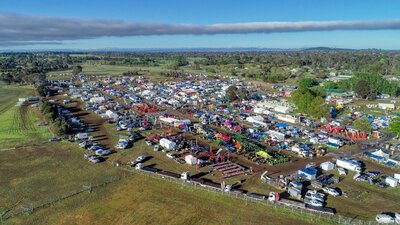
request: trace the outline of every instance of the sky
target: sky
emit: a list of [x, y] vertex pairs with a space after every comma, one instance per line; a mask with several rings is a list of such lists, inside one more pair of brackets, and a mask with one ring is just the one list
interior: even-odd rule
[[322, 46], [329, 47], [362, 49], [367, 48], [400, 49], [400, 1], [392, 0], [290, 0], [248, 0], [244, 1], [220, 0], [104, 0], [1, 0], [0, 5], [0, 50], [45, 49], [93, 49], [116, 48], [247, 48], [302, 48]]

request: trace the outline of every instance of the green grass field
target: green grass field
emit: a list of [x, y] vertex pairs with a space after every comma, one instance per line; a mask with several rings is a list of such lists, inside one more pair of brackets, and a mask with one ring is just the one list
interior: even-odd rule
[[59, 143], [51, 143], [47, 142], [38, 146], [18, 148], [16, 150], [0, 151], [0, 194], [2, 197], [0, 200], [0, 209], [3, 210], [18, 201], [21, 201], [21, 205], [59, 196], [65, 193], [82, 188], [83, 185], [87, 185], [91, 183], [101, 182], [111, 176], [116, 176], [119, 172], [116, 168], [111, 167], [107, 164], [92, 165], [83, 159], [83, 152], [73, 144], [61, 142]]
[[50, 207], [39, 210], [28, 216], [22, 216], [9, 221], [13, 223], [24, 224], [192, 224], [275, 224], [332, 224], [327, 221], [322, 221], [312, 216], [250, 202], [225, 196], [215, 193], [184, 186], [166, 181], [140, 175], [136, 175], [122, 181], [99, 188], [91, 193], [84, 193], [55, 204]]
[[51, 136], [46, 127], [41, 127], [37, 126], [39, 119], [39, 109], [28, 106], [18, 107], [15, 105], [19, 97], [26, 97], [34, 94], [33, 87], [6, 85], [0, 85], [0, 149], [2, 148], [18, 146], [28, 143], [32, 144], [32, 140], [39, 142], [50, 137]]
[[[143, 74], [147, 75], [151, 75], [151, 79], [154, 81], [158, 81], [161, 80], [160, 73], [164, 70], [162, 66], [154, 67], [129, 66], [112, 65], [96, 64], [83, 64], [82, 67], [84, 73], [91, 75], [115, 76], [121, 76], [124, 72], [133, 71], [138, 71], [140, 70]], [[72, 69], [61, 71], [55, 71], [49, 72], [49, 79], [69, 79], [72, 74]]]
[[36, 144], [48, 140], [51, 136], [50, 132], [46, 126], [38, 126], [37, 123], [40, 122], [39, 117], [39, 108], [32, 108], [29, 106], [25, 106], [21, 107], [13, 106], [13, 107], [4, 112], [0, 116], [0, 146], [4, 148], [4, 147], [13, 146], [11, 147], [19, 146], [27, 144]]
[[352, 178], [355, 173], [351, 173], [344, 178], [341, 182], [335, 186], [339, 187], [342, 191], [346, 192], [349, 197], [329, 197], [328, 202], [328, 206], [336, 209], [340, 214], [351, 218], [355, 218], [363, 220], [373, 220], [377, 214], [383, 211], [391, 211], [396, 212], [399, 210], [399, 206], [398, 202], [400, 198], [400, 192], [399, 188], [387, 188], [383, 189], [375, 185], [371, 185], [365, 181], [354, 181]]
[[10, 108], [15, 105], [18, 100], [19, 97], [25, 97], [33, 94], [33, 90], [31, 87], [21, 86], [8, 85], [2, 84], [0, 82], [0, 114], [6, 111]]

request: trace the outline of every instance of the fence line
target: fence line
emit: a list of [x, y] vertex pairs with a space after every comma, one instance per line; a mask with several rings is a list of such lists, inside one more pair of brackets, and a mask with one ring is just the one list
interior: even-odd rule
[[153, 178], [162, 180], [166, 180], [174, 183], [181, 184], [181, 188], [194, 188], [209, 192], [212, 192], [231, 197], [239, 199], [246, 202], [252, 202], [264, 205], [268, 205], [275, 208], [282, 208], [293, 211], [298, 212], [301, 214], [312, 215], [317, 217], [320, 219], [324, 219], [332, 221], [339, 224], [348, 225], [378, 225], [377, 221], [369, 221], [356, 219], [343, 216], [335, 214], [336, 215], [331, 215], [323, 213], [315, 212], [310, 211], [305, 209], [286, 205], [279, 202], [275, 202], [263, 201], [247, 198], [245, 195], [237, 193], [227, 192], [220, 190], [213, 189], [201, 186], [197, 184], [183, 180], [177, 179], [162, 175], [144, 171], [138, 170], [138, 173]]
[[301, 208], [286, 205], [279, 202], [262, 201], [248, 198], [244, 195], [239, 193], [226, 192], [219, 190], [208, 188], [195, 183], [173, 178], [159, 174], [156, 174], [140, 170], [137, 170], [137, 174], [133, 172], [129, 173], [125, 173], [120, 176], [112, 177], [105, 181], [92, 185], [83, 185], [81, 189], [69, 192], [55, 198], [49, 198], [43, 201], [39, 201], [34, 203], [28, 203], [15, 212], [11, 210], [4, 212], [0, 215], [0, 223], [1, 223], [8, 219], [24, 214], [29, 215], [38, 209], [48, 207], [55, 203], [77, 195], [83, 193], [91, 193], [96, 188], [104, 186], [111, 183], [119, 181], [125, 178], [131, 177], [138, 174], [155, 179], [172, 182], [178, 184], [180, 184], [182, 189], [187, 188], [193, 188], [204, 191], [216, 193], [238, 199], [245, 202], [251, 202], [277, 208], [281, 208], [302, 214], [312, 215], [321, 219], [329, 220], [339, 224], [348, 225], [377, 225], [377, 221], [368, 221], [351, 218], [335, 214], [336, 215], [329, 215], [324, 213], [314, 212]]
[[42, 208], [48, 207], [58, 202], [83, 193], [88, 193], [92, 192], [92, 190], [121, 180], [136, 175], [135, 173], [125, 173], [119, 176], [112, 177], [102, 182], [87, 185], [83, 185], [80, 189], [68, 192], [57, 197], [51, 197], [44, 200], [32, 203], [28, 203], [24, 205], [17, 210], [9, 210], [1, 214], [0, 215], [0, 222], [2, 223], [6, 220], [23, 214], [30, 215], [36, 210]]

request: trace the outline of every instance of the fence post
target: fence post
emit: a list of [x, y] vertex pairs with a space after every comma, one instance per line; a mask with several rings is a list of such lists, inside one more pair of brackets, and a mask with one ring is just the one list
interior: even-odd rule
[[33, 210], [33, 206], [34, 205], [30, 204], [29, 205], [24, 207], [21, 209], [22, 213], [27, 214], [25, 215], [29, 215], [32, 214]]
[[83, 187], [83, 191], [90, 193], [91, 193], [92, 189], [91, 185], [84, 185]]

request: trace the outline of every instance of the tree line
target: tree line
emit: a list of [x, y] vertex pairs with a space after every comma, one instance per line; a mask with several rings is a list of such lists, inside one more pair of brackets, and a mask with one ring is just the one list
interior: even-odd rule
[[357, 72], [349, 79], [340, 81], [336, 83], [332, 82], [326, 82], [325, 87], [329, 89], [341, 89], [345, 90], [354, 91], [357, 96], [364, 99], [368, 99], [372, 100], [376, 98], [378, 94], [387, 94], [391, 96], [398, 96], [400, 93], [399, 85], [398, 82], [385, 79], [382, 75], [376, 73], [366, 72]]

